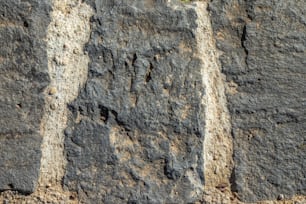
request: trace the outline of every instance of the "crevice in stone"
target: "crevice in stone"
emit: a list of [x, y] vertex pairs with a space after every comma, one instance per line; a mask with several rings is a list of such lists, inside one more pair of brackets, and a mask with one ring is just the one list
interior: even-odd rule
[[247, 59], [248, 57], [248, 50], [245, 44], [247, 36], [247, 27], [248, 26], [244, 25], [241, 37], [241, 46], [244, 50], [245, 54], [245, 63], [247, 67], [248, 65]]
[[68, 103], [70, 103], [77, 97], [80, 88], [85, 84], [87, 77], [89, 59], [84, 51], [84, 46], [88, 40], [90, 35], [90, 25], [89, 20], [92, 15], [92, 10], [90, 6], [77, 0], [62, 1], [60, 0], [53, 0], [52, 3], [53, 10], [51, 14], [52, 21], [49, 25], [47, 32], [47, 39], [48, 67], [51, 81], [50, 85], [46, 90], [46, 100], [45, 113], [41, 127], [41, 132], [43, 136], [42, 153], [40, 174], [39, 185], [39, 189], [47, 188], [59, 192], [68, 200], [72, 195], [68, 192], [64, 192], [61, 184], [65, 171], [66, 159], [64, 155], [64, 129], [66, 128], [68, 109]]
[[196, 9], [198, 16], [198, 25], [196, 37], [197, 37], [198, 51], [198, 56], [202, 62], [202, 72], [203, 82], [205, 85], [206, 94], [203, 98], [203, 104], [205, 107], [205, 124], [204, 157], [204, 159], [205, 192], [212, 192], [217, 195], [216, 191], [230, 191], [230, 179], [233, 166], [232, 153], [233, 155], [233, 146], [231, 132], [230, 116], [227, 107], [227, 102], [225, 94], [225, 77], [222, 75], [218, 61], [219, 54], [215, 46], [215, 41], [207, 8], [207, 2], [196, 2]]

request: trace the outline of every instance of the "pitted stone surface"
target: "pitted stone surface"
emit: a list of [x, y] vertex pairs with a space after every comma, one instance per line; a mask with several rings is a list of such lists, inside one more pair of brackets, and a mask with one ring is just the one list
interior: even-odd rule
[[68, 163], [64, 184], [69, 190], [77, 191], [82, 202], [99, 203], [180, 203], [193, 202], [201, 198], [204, 183], [203, 160], [204, 118], [204, 108], [201, 100], [205, 93], [201, 73], [201, 61], [198, 57], [195, 34], [197, 16], [194, 9], [184, 7], [176, 2], [176, 9], [163, 1], [144, 1], [97, 1], [89, 2], [97, 12], [91, 19], [92, 32], [90, 40], [86, 48], [91, 60], [89, 67], [88, 80], [77, 98], [69, 107], [71, 111], [71, 121], [66, 131], [65, 147]]
[[223, 72], [227, 75], [228, 88], [227, 95], [229, 108], [232, 120], [234, 143], [234, 154], [235, 168], [232, 179], [233, 183], [233, 190], [238, 192], [240, 198], [244, 201], [274, 200], [281, 194], [288, 198], [295, 194], [306, 194], [306, 90], [306, 21], [305, 17], [306, 9], [305, 2], [296, 0], [290, 1], [284, 0], [270, 1], [260, 0], [256, 1], [216, 0], [211, 2], [210, 9], [218, 48], [224, 52], [220, 58]]
[[23, 193], [28, 193], [33, 192], [37, 183], [39, 173], [41, 152], [40, 149], [41, 144], [40, 125], [44, 107], [44, 102], [43, 91], [49, 82], [47, 62], [46, 46], [44, 40], [49, 20], [48, 14], [50, 9], [48, 1], [44, 0], [12, 1], [0, 0], [0, 40], [1, 44], [0, 51], [0, 149], [0, 191], [7, 190], [17, 190]]

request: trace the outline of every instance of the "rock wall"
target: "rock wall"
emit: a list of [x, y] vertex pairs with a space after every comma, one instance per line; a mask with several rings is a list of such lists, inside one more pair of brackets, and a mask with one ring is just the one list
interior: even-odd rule
[[226, 76], [227, 82], [230, 88], [227, 92], [228, 105], [231, 117], [234, 143], [234, 154], [235, 168], [233, 172], [233, 190], [239, 193], [242, 200], [252, 202], [259, 200], [276, 198], [280, 194], [290, 197], [296, 194], [306, 194], [306, 153], [305, 148], [306, 134], [306, 91], [305, 47], [306, 23], [305, 18], [306, 6], [304, 1], [234, 1], [212, 1], [210, 8], [212, 15], [212, 20], [218, 48], [224, 52], [220, 57], [222, 71]]
[[147, 2], [153, 5], [142, 5], [142, 1], [133, 1], [131, 6], [126, 2], [99, 1], [95, 3], [95, 13], [91, 20], [92, 33], [85, 49], [90, 58], [88, 78], [84, 87], [75, 101], [70, 104], [71, 118], [66, 129], [65, 147], [68, 163], [64, 180], [64, 184], [70, 190], [78, 192], [82, 201], [91, 203], [98, 199], [104, 203], [140, 202], [145, 203], [172, 203], [193, 202], [200, 196], [204, 181], [203, 170], [204, 108], [200, 101], [205, 93], [201, 73], [201, 61], [197, 58], [198, 53], [195, 35], [196, 23], [195, 25], [196, 13], [191, 9], [174, 9], [163, 2]]
[[306, 185], [306, 123], [306, 77], [305, 60], [306, 34], [305, 3], [298, 0], [289, 1], [211, 0], [194, 2], [173, 0], [64, 0], [19, 0], [12, 2], [0, 0], [0, 73], [1, 106], [0, 113], [0, 201], [4, 203], [237, 203], [250, 202], [273, 203], [305, 203]]
[[0, 39], [1, 43], [0, 54], [0, 88], [1, 92], [0, 105], [0, 184], [0, 190], [17, 190], [22, 193], [29, 193], [34, 191], [38, 181], [40, 164], [42, 137], [40, 133], [40, 126], [44, 111], [45, 98], [43, 92], [46, 87], [50, 82], [50, 78], [48, 74], [48, 70], [46, 42], [43, 40], [47, 34], [47, 28], [50, 21], [49, 14], [51, 7], [48, 1], [39, 1], [33, 0], [24, 2], [16, 1], [10, 1], [0, 0]]

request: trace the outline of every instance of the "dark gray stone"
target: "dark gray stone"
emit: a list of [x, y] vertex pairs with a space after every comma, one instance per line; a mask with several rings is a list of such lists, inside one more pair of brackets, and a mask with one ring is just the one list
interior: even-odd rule
[[42, 138], [40, 134], [40, 125], [44, 107], [44, 98], [42, 92], [49, 82], [47, 62], [46, 43], [42, 40], [46, 37], [46, 32], [49, 21], [49, 15], [50, 6], [47, 0], [10, 1], [4, 0], [0, 0], [0, 94], [0, 175], [0, 191], [7, 190], [16, 190], [22, 193], [29, 193], [34, 191], [38, 178], [40, 166], [40, 160], [41, 154], [40, 149]]
[[176, 2], [180, 9], [175, 10], [162, 1], [144, 1], [140, 0], [120, 1], [89, 1], [97, 13], [91, 18], [92, 33], [86, 48], [91, 60], [89, 67], [88, 79], [86, 84], [75, 101], [69, 105], [71, 112], [71, 118], [65, 140], [65, 147], [68, 163], [64, 184], [69, 190], [77, 191], [81, 201], [89, 203], [184, 203], [193, 202], [200, 199], [204, 184], [203, 163], [204, 111], [201, 102], [204, 92], [200, 71], [200, 60], [193, 56], [197, 52], [195, 34], [197, 16], [193, 9], [183, 8]]
[[306, 78], [306, 6], [304, 1], [294, 0], [290, 1], [284, 0], [260, 0], [254, 1], [248, 0], [215, 0], [210, 3], [210, 10], [212, 14], [212, 22], [217, 41], [217, 45], [224, 53], [220, 58], [223, 73], [226, 73], [227, 81], [237, 83], [237, 93], [227, 93], [228, 102], [232, 120], [234, 143], [234, 154], [235, 168], [233, 174], [233, 190], [237, 191], [241, 200], [251, 202], [270, 199], [275, 199], [282, 194], [287, 197], [297, 194], [306, 194]]

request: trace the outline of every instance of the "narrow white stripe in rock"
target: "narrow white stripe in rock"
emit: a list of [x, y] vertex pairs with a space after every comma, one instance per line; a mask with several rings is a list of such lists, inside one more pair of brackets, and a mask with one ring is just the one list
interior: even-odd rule
[[41, 129], [43, 137], [42, 151], [41, 168], [39, 186], [52, 186], [60, 184], [63, 177], [66, 161], [64, 154], [64, 131], [67, 121], [67, 104], [72, 101], [77, 97], [79, 90], [84, 84], [87, 78], [89, 57], [83, 53], [84, 44], [88, 41], [90, 34], [90, 26], [89, 19], [93, 13], [92, 9], [86, 4], [78, 0], [52, 0], [53, 10], [51, 15], [52, 21], [48, 28], [47, 39], [48, 64], [51, 83], [46, 92], [47, 101], [46, 106], [46, 110]]
[[225, 80], [220, 70], [220, 66], [218, 62], [218, 58], [219, 54], [216, 48], [209, 14], [207, 10], [207, 2], [197, 2], [195, 7], [198, 15], [198, 26], [196, 35], [198, 48], [198, 57], [202, 60], [203, 66], [202, 70], [203, 82], [206, 88], [206, 94], [203, 100], [206, 110], [205, 116], [206, 124], [205, 129], [204, 152], [204, 159], [205, 165], [204, 169], [205, 173], [205, 186], [207, 189], [214, 188], [219, 185], [223, 185], [225, 188], [230, 186], [229, 180], [233, 165], [232, 156], [233, 146], [232, 144], [230, 118], [226, 103], [225, 90]]

